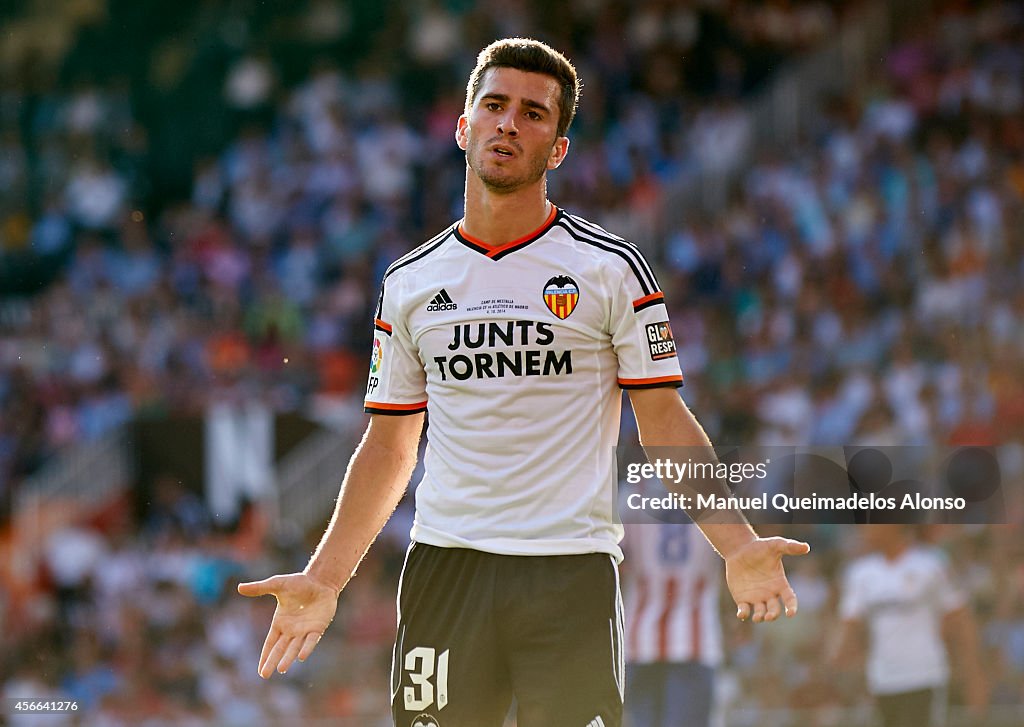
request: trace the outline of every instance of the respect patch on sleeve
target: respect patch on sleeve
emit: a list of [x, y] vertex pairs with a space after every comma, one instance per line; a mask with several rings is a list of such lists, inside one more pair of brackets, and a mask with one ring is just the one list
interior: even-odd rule
[[665, 321], [653, 323], [646, 325], [646, 336], [649, 348], [650, 355], [652, 360], [659, 360], [671, 357], [676, 355], [676, 346], [671, 329], [669, 321]]

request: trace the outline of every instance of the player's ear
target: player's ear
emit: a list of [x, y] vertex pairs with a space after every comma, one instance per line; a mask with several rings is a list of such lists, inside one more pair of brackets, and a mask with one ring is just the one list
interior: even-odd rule
[[568, 137], [563, 136], [556, 139], [551, 151], [547, 164], [547, 170], [555, 170], [564, 160], [567, 154], [569, 146], [569, 141]]
[[462, 150], [466, 150], [468, 146], [468, 119], [466, 114], [461, 114], [458, 120], [455, 136], [458, 145]]

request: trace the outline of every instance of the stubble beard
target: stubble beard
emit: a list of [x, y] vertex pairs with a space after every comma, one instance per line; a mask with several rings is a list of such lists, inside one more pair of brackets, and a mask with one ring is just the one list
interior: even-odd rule
[[481, 158], [484, 152], [482, 146], [475, 149], [471, 142], [470, 150], [467, 154], [467, 162], [469, 167], [480, 180], [488, 191], [504, 194], [511, 193], [535, 183], [544, 177], [547, 170], [547, 155], [538, 153], [536, 157], [527, 159], [527, 168], [525, 172], [519, 175], [513, 175], [506, 170], [498, 169], [488, 169]]

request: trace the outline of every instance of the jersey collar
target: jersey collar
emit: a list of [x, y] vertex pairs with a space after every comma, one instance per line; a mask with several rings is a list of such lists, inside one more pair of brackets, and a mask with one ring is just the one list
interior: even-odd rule
[[455, 226], [454, 235], [463, 245], [492, 259], [497, 260], [528, 245], [541, 237], [550, 229], [561, 214], [561, 210], [552, 203], [550, 215], [541, 226], [529, 234], [498, 246], [491, 245], [462, 231], [462, 222]]

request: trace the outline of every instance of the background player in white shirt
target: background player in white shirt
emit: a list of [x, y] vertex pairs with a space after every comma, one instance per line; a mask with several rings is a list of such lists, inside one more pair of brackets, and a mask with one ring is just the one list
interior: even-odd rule
[[631, 727], [707, 727], [710, 723], [713, 701], [714, 674], [723, 657], [722, 634], [718, 608], [718, 598], [721, 575], [720, 559], [693, 523], [627, 524], [623, 543], [626, 554], [624, 577], [627, 664], [625, 702]]
[[[539, 42], [514, 39], [494, 43], [481, 53], [467, 89], [466, 110], [457, 122], [456, 140], [467, 156], [465, 219], [392, 265], [383, 283], [366, 404], [372, 420], [349, 466], [331, 522], [305, 571], [238, 586], [244, 596], [274, 594], [279, 602], [258, 665], [264, 678], [308, 657], [335, 614], [337, 597], [403, 494], [414, 466], [426, 410], [431, 413], [425, 476], [417, 489], [417, 520], [400, 587], [399, 620], [392, 684], [395, 723], [471, 727], [499, 725], [514, 694], [521, 727], [621, 724], [623, 659], [617, 570], [619, 529], [614, 522], [612, 446], [617, 436], [619, 387], [629, 389], [644, 446], [710, 446], [707, 437], [673, 388], [682, 382], [660, 289], [637, 248], [585, 221], [562, 213], [546, 199], [546, 173], [562, 164], [570, 145], [566, 135], [580, 90], [575, 71], [564, 57]], [[741, 618], [764, 621], [796, 613], [796, 598], [785, 577], [780, 558], [808, 551], [806, 544], [781, 538], [759, 539], [748, 524], [702, 524], [703, 532], [725, 559], [727, 580]]]
[[868, 689], [876, 699], [885, 727], [924, 727], [945, 724], [946, 688], [951, 672], [943, 633], [955, 642], [958, 670], [965, 686], [965, 696], [975, 717], [982, 715], [987, 704], [987, 684], [979, 658], [976, 629], [970, 606], [951, 576], [944, 557], [938, 550], [916, 543], [911, 525], [869, 524], [857, 528], [871, 552], [852, 562], [845, 575], [840, 604], [842, 627], [834, 660], [840, 667], [859, 662], [860, 644], [867, 644], [866, 672]]

